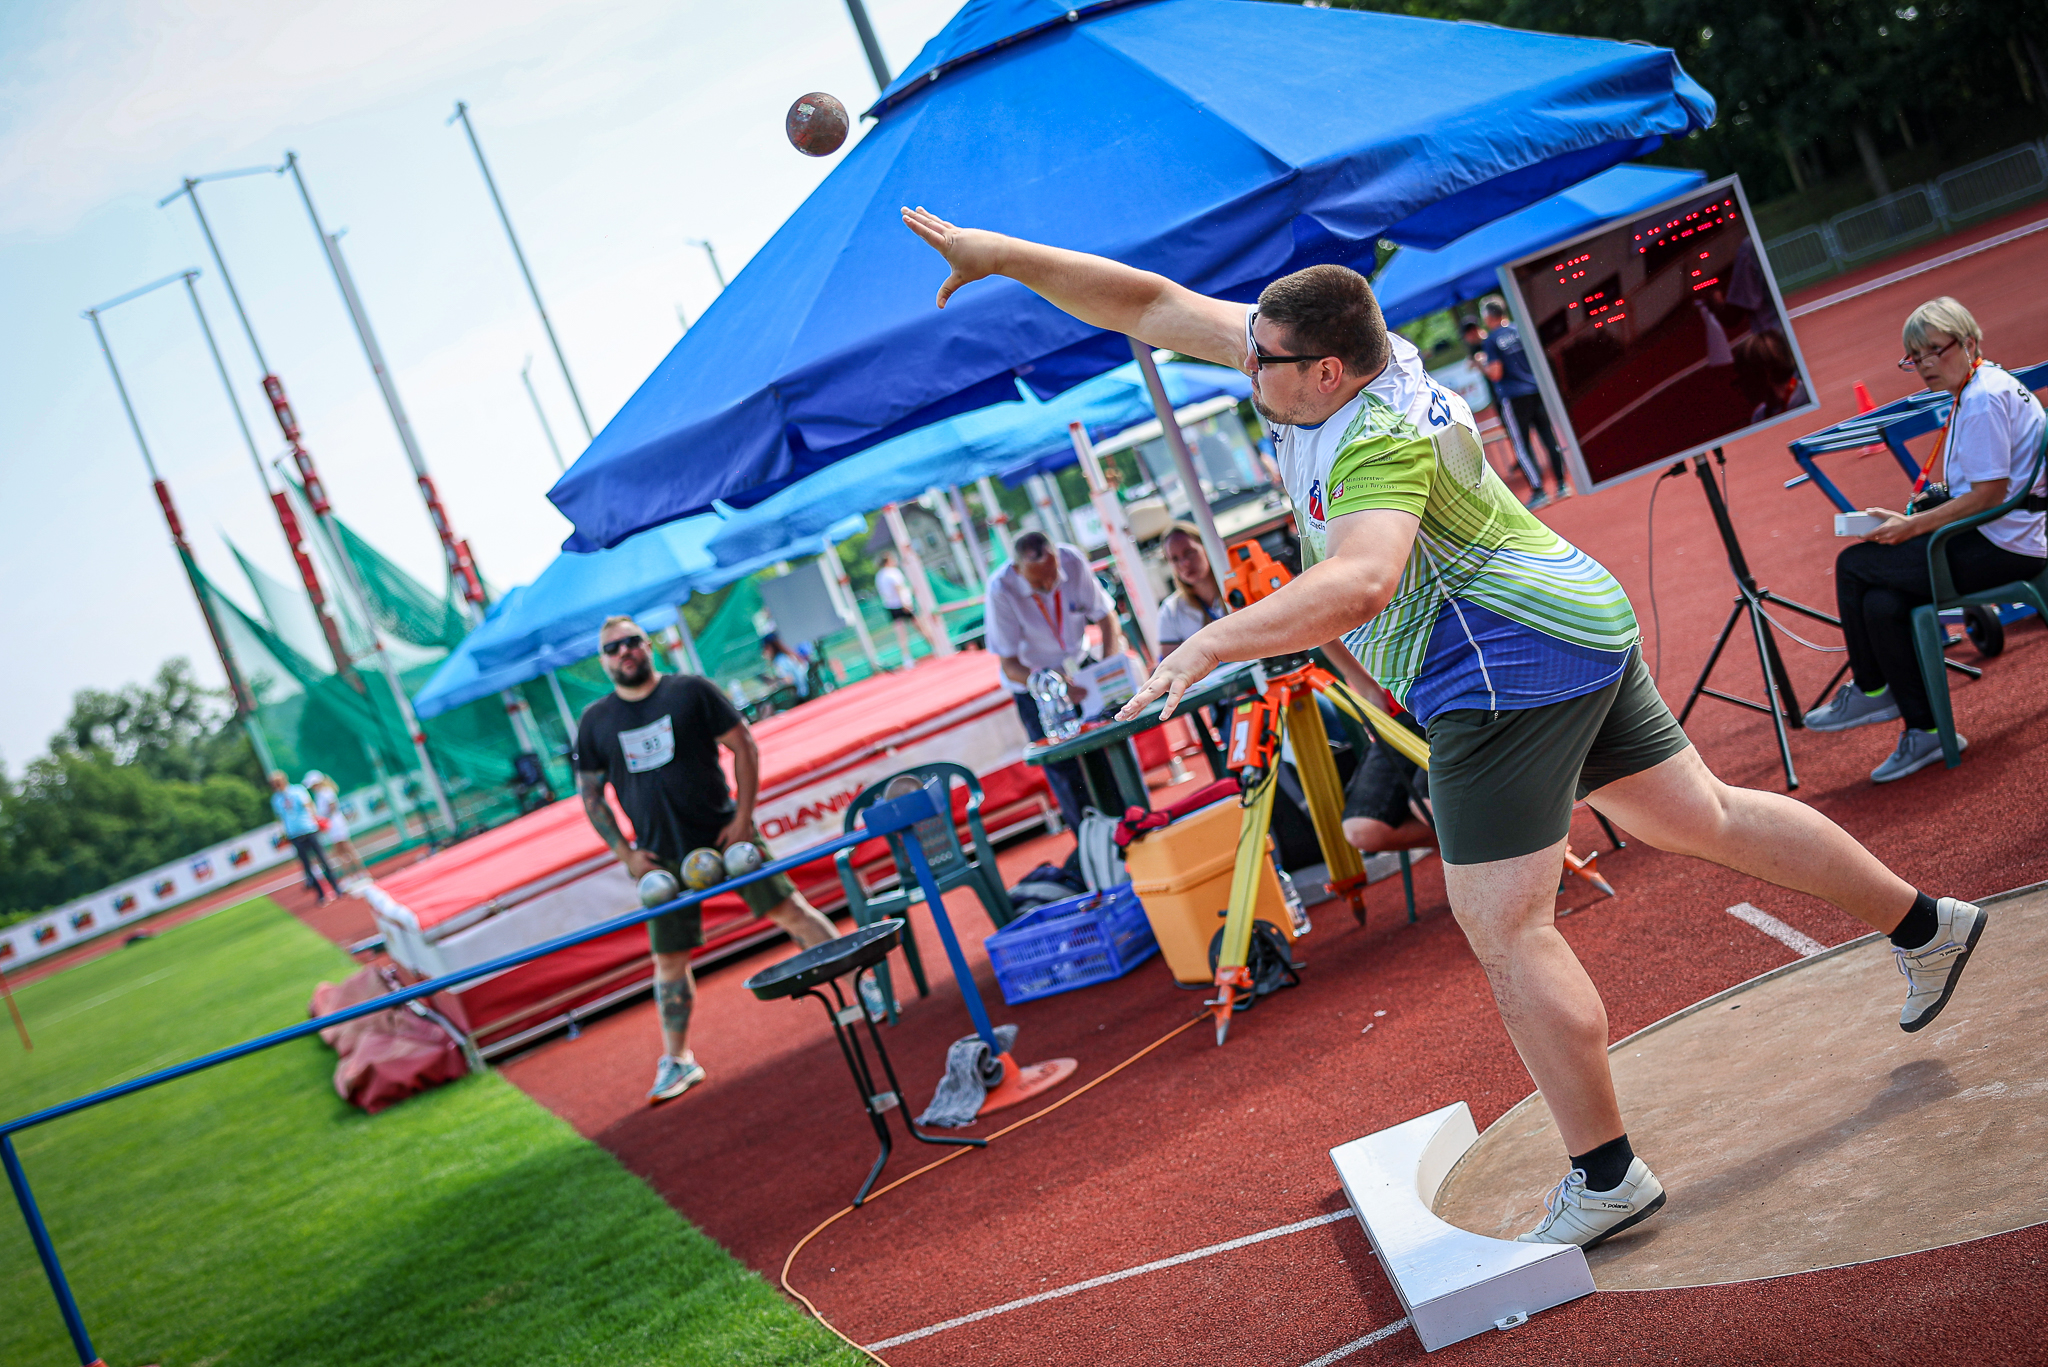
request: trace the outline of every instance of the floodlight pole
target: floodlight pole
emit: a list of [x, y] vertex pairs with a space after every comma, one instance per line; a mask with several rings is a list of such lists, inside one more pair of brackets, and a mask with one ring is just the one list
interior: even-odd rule
[[189, 270], [166, 278], [108, 303], [86, 310], [83, 315], [91, 324], [140, 451], [176, 551], [184, 569], [226, 677], [235, 709], [242, 721], [261, 768], [266, 775], [275, 768], [270, 749], [258, 723], [254, 698], [239, 668], [190, 549], [168, 485], [157, 468], [100, 320], [100, 312], [179, 279], [188, 284], [197, 271]]
[[1129, 337], [1129, 344], [1142, 374], [1174, 464], [1188, 493], [1191, 511], [1219, 590], [1218, 602], [1225, 612], [1229, 611], [1227, 595], [1220, 592], [1230, 573], [1226, 550], [1174, 409], [1167, 395], [1152, 354], [1152, 348], [1135, 337]]
[[946, 493], [962, 530], [964, 542], [977, 577], [985, 587], [990, 577], [989, 565], [982, 545], [974, 530], [974, 524], [962, 490], [957, 484], [947, 487]]
[[986, 573], [977, 573], [976, 564], [970, 557], [967, 546], [972, 523], [964, 517], [964, 507], [957, 510], [945, 491], [933, 485], [921, 499], [939, 518], [948, 538], [950, 557], [964, 587], [972, 591], [985, 585]]
[[528, 289], [540, 318], [588, 440], [594, 438], [594, 432], [533, 277], [468, 116], [466, 102], [458, 101], [448, 123], [461, 122]]
[[1009, 517], [1003, 508], [989, 476], [984, 475], [978, 478], [977, 488], [993, 534], [1006, 559], [1013, 559], [1013, 534]]
[[[368, 605], [368, 597], [337, 527], [324, 487], [311, 456], [300, 441], [301, 434], [280, 379], [269, 368], [195, 192], [201, 180], [187, 176], [181, 189], [162, 203], [182, 195], [190, 201], [255, 356], [264, 373], [261, 382], [297, 470], [310, 509], [327, 534], [344, 583], [355, 599], [376, 660], [413, 746], [416, 758], [443, 824], [451, 836], [458, 830], [451, 804], [427, 746], [425, 735]], [[279, 490], [273, 497], [283, 521], [291, 514], [287, 495]], [[287, 520], [288, 539], [295, 519]], [[339, 646], [338, 632], [329, 645]], [[342, 647], [339, 658], [349, 658]], [[301, 571], [310, 571], [310, 560]]]
[[727, 282], [716, 256], [713, 244], [707, 239], [685, 239], [686, 245], [696, 246], [704, 250], [707, 255], [712, 272], [721, 292], [726, 287]]
[[877, 38], [862, 0], [847, 0], [847, 7], [859, 37], [879, 91], [886, 89], [892, 79]]
[[536, 413], [559, 472], [566, 473], [566, 463], [547, 417], [530, 379], [531, 356], [529, 354], [522, 368], [520, 377]]
[[1106, 541], [1125, 588], [1132, 616], [1141, 636], [1145, 655], [1155, 661], [1160, 658], [1157, 598], [1148, 579], [1117, 490], [1108, 481], [1082, 422], [1069, 423], [1070, 440], [1090, 489], [1091, 500], [1101, 522]]
[[[483, 622], [487, 599], [467, 542], [455, 534], [414, 432], [342, 252], [339, 233], [328, 234], [316, 210], [294, 152], [288, 150], [285, 161], [314, 228], [409, 463], [429, 517], [442, 547], [447, 575], [462, 599], [465, 615], [472, 629]], [[521, 747], [540, 755], [544, 748], [524, 698], [508, 688], [499, 694], [514, 734]]]
[[[912, 591], [913, 600], [936, 632], [937, 640], [928, 642], [935, 656], [944, 657], [955, 653], [948, 631], [940, 614], [925, 566], [913, 543], [898, 503], [892, 501], [884, 505], [882, 512], [903, 569]], [[911, 662], [907, 657], [904, 663], [907, 668]]]
[[834, 591], [835, 604], [851, 625], [872, 672], [878, 675], [883, 671], [880, 660], [836, 545], [829, 535], [822, 537], [821, 559], [825, 562], [828, 580]]

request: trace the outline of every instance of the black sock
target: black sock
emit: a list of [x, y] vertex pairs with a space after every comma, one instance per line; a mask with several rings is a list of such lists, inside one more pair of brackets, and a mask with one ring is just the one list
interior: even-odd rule
[[1587, 1177], [1587, 1189], [1591, 1191], [1609, 1191], [1619, 1186], [1626, 1177], [1635, 1156], [1626, 1134], [1602, 1144], [1586, 1154], [1572, 1156], [1569, 1160], [1575, 1169], [1583, 1170]]
[[1894, 946], [1909, 950], [1919, 949], [1933, 939], [1939, 929], [1937, 903], [1923, 892], [1917, 892], [1914, 905], [1888, 938]]

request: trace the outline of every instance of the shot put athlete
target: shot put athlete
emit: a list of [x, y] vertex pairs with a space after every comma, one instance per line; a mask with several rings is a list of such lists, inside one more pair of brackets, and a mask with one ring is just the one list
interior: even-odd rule
[[[657, 867], [679, 875], [684, 858], [693, 850], [760, 840], [752, 819], [759, 774], [759, 752], [748, 726], [717, 686], [700, 676], [655, 674], [647, 635], [630, 617], [614, 616], [605, 621], [600, 636], [602, 665], [615, 691], [588, 706], [580, 719], [575, 756], [579, 794], [592, 824], [635, 881]], [[690, 1050], [687, 1033], [696, 990], [688, 956], [703, 941], [701, 909], [693, 905], [648, 921], [655, 968], [654, 987], [664, 1045], [649, 1098], [650, 1105], [677, 1097], [706, 1077]], [[741, 895], [755, 915], [768, 917], [805, 948], [834, 937], [832, 924], [779, 874], [742, 886]], [[626, 841], [604, 796], [609, 782], [635, 831], [635, 842]], [[736, 792], [729, 790], [717, 753], [720, 745], [733, 753]]]
[[1387, 330], [1366, 279], [1342, 266], [1318, 265], [1274, 281], [1252, 307], [1201, 296], [1160, 277], [1107, 260], [955, 226], [919, 209], [904, 219], [952, 268], [937, 299], [988, 275], [1013, 278], [1085, 322], [1246, 371], [1303, 528], [1304, 573], [1275, 594], [1202, 628], [1164, 659], [1126, 711], [1166, 694], [1169, 704], [1219, 663], [1290, 653], [1342, 635], [1366, 669], [1428, 728], [1431, 794], [1451, 906], [1489, 980], [1506, 1029], [1557, 1122], [1572, 1169], [1549, 1196], [1547, 1217], [1523, 1240], [1589, 1245], [1647, 1218], [1664, 1203], [1663, 1188], [1627, 1137], [1607, 1061], [1608, 1025], [1600, 994], [1554, 925], [1556, 890], [1575, 795], [1653, 846], [1700, 857], [1829, 901], [1889, 936], [1909, 986], [1900, 1026], [1919, 1031], [1943, 1009], [1987, 920], [1974, 904], [1919, 893], [1820, 813], [1786, 796], [1726, 786], [1709, 771], [1669, 713], [1642, 663], [1629, 601], [1607, 571], [1524, 510], [1484, 459], [1468, 406], [1425, 374], [1414, 346]]

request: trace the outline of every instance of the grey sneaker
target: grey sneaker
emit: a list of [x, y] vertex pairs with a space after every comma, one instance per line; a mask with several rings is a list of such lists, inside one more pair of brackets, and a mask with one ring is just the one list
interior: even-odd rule
[[1894, 946], [1893, 951], [1902, 974], [1909, 981], [1909, 992], [1901, 1016], [1901, 1029], [1914, 1033], [1932, 1022], [1946, 1004], [1987, 923], [1988, 914], [1975, 905], [1952, 898], [1940, 898], [1937, 903], [1938, 930], [1928, 944], [1911, 951]]
[[[1936, 733], [1907, 728], [1901, 735], [1892, 755], [1871, 772], [1871, 777], [1874, 783], [1886, 783], [1900, 779], [1943, 760], [1940, 738]], [[1967, 739], [1959, 734], [1956, 738], [1959, 752], [1967, 748]]]
[[659, 1059], [655, 1084], [648, 1094], [649, 1105], [658, 1104], [678, 1096], [705, 1079], [705, 1070], [696, 1061], [681, 1062], [665, 1054]]
[[1535, 1229], [1518, 1236], [1517, 1242], [1562, 1244], [1571, 1243], [1588, 1248], [1649, 1218], [1663, 1206], [1667, 1197], [1662, 1186], [1640, 1157], [1635, 1157], [1622, 1183], [1610, 1191], [1591, 1192], [1586, 1189], [1586, 1172], [1574, 1168], [1546, 1197], [1547, 1218]]
[[1804, 725], [1810, 730], [1826, 732], [1840, 731], [1899, 718], [1900, 712], [1888, 688], [1875, 697], [1865, 694], [1851, 681], [1842, 685], [1833, 700], [1804, 714]]

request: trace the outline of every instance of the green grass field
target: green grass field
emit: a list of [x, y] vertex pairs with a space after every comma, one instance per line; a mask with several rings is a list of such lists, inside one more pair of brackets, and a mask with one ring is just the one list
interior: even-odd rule
[[[496, 1076], [471, 1077], [367, 1118], [332, 1091], [333, 1053], [312, 1037], [16, 1135], [17, 1147], [99, 1352], [111, 1367], [303, 1367], [387, 1364], [855, 1364], [861, 1359], [683, 1220], [614, 1159]], [[0, 1111], [10, 1118], [302, 1019], [313, 984], [351, 971], [347, 957], [262, 898], [27, 986], [16, 994], [37, 1046], [30, 1054], [0, 1025]], [[0, 1210], [0, 1364], [63, 1367], [76, 1361], [20, 1216], [10, 1200]]]

